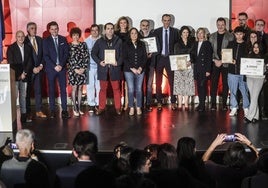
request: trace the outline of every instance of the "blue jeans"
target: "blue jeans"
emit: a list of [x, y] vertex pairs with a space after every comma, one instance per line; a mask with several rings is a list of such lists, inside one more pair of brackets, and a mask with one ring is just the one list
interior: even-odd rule
[[238, 108], [237, 95], [237, 90], [239, 89], [242, 95], [243, 101], [243, 108], [248, 108], [249, 106], [249, 97], [247, 85], [246, 83], [243, 79], [244, 76], [242, 75], [237, 75], [228, 73], [228, 83], [230, 91], [230, 107], [231, 109], [236, 108]]
[[98, 106], [99, 104], [99, 98], [100, 86], [100, 82], [101, 81], [97, 80], [97, 68], [91, 68], [91, 66], [88, 72], [88, 76], [87, 93], [87, 101], [89, 106]]
[[21, 113], [24, 114], [26, 113], [26, 94], [27, 82], [20, 81], [16, 81], [16, 97], [19, 97], [19, 104]]
[[138, 75], [136, 75], [132, 72], [124, 72], [126, 83], [127, 81], [128, 89], [128, 99], [129, 107], [134, 107], [134, 92], [136, 96], [136, 106], [138, 107], [142, 107], [142, 95], [143, 95], [142, 91], [142, 87], [144, 76], [144, 72]]

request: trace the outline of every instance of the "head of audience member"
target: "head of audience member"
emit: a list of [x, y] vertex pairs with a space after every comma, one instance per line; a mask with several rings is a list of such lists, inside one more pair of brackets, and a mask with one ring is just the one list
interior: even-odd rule
[[81, 131], [77, 133], [73, 141], [73, 155], [76, 157], [78, 161], [81, 160], [90, 160], [94, 162], [96, 161], [95, 156], [98, 151], [98, 142], [97, 137], [94, 133], [87, 131]]
[[92, 24], [90, 28], [91, 37], [94, 38], [98, 38], [100, 33], [100, 29], [99, 25], [95, 24]]
[[22, 46], [24, 42], [25, 38], [25, 35], [23, 31], [21, 30], [20, 30], [16, 32], [16, 41], [19, 46]]
[[119, 31], [121, 33], [127, 33], [129, 29], [129, 19], [128, 21], [127, 17], [123, 16], [119, 18], [115, 26], [115, 31]]
[[232, 142], [224, 154], [223, 161], [226, 166], [233, 168], [240, 169], [247, 166], [247, 161], [246, 152], [244, 147], [241, 143], [237, 142]]
[[120, 158], [121, 156], [121, 150], [123, 147], [127, 147], [128, 146], [126, 142], [122, 141], [118, 144], [116, 146], [115, 144], [114, 151], [114, 155], [116, 158]]
[[256, 31], [261, 33], [261, 35], [264, 31], [265, 25], [266, 24], [265, 20], [261, 19], [257, 19], [255, 22], [255, 29]]
[[54, 21], [50, 22], [49, 21], [48, 26], [50, 34], [54, 37], [57, 37], [58, 36], [59, 28], [58, 23]]
[[20, 129], [16, 134], [16, 144], [19, 150], [19, 157], [30, 157], [35, 148], [34, 147], [34, 134], [31, 130], [27, 129]]
[[111, 39], [113, 38], [114, 34], [114, 23], [113, 25], [110, 21], [108, 24], [107, 22], [104, 26], [105, 34], [106, 38], [110, 40]]
[[197, 29], [196, 34], [196, 40], [200, 42], [202, 41], [206, 41], [207, 39], [206, 29], [201, 27]]
[[149, 35], [150, 21], [146, 19], [142, 19], [140, 22], [140, 32], [143, 34], [141, 35], [145, 37]]
[[162, 17], [162, 21], [164, 29], [168, 29], [170, 27], [171, 21], [171, 15], [169, 14], [163, 14]]
[[192, 159], [196, 157], [196, 143], [194, 139], [190, 137], [183, 137], [179, 139], [177, 143], [177, 150], [176, 148], [179, 163], [184, 160], [187, 160]]
[[244, 28], [247, 27], [248, 16], [246, 12], [241, 12], [238, 14], [238, 18], [239, 26], [240, 26]]
[[148, 151], [137, 149], [136, 149], [132, 152], [131, 153], [129, 159], [130, 166], [133, 173], [141, 173], [141, 174], [145, 173], [149, 173], [150, 168], [151, 166], [150, 153], [146, 152]]
[[243, 27], [239, 26], [234, 29], [234, 33], [236, 41], [237, 42], [241, 43], [242, 42], [244, 41], [243, 38], [245, 34], [245, 31]]
[[157, 158], [158, 158], [160, 168], [163, 169], [174, 169], [178, 167], [178, 161], [176, 149], [172, 144], [168, 143], [164, 143], [159, 146], [158, 154]]
[[184, 40], [188, 40], [190, 38], [191, 34], [191, 32], [188, 26], [182, 26], [180, 29], [179, 33], [180, 37]]
[[217, 30], [219, 34], [222, 34], [226, 32], [226, 21], [223, 17], [219, 17], [216, 22]]
[[257, 164], [259, 170], [264, 173], [268, 174], [268, 148], [264, 148], [260, 150], [259, 153], [259, 158]]
[[140, 37], [139, 32], [137, 28], [134, 27], [130, 29], [129, 34], [129, 38], [132, 43], [136, 44], [140, 39]]
[[36, 36], [37, 32], [37, 26], [35, 22], [30, 22], [28, 23], [27, 24], [27, 31], [28, 35], [32, 37]]

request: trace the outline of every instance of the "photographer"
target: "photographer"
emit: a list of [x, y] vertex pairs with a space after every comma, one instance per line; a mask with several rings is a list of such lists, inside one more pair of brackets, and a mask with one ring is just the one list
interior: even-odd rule
[[[218, 134], [217, 136], [210, 146], [204, 154], [202, 158], [205, 164], [206, 169], [211, 176], [217, 183], [217, 188], [225, 187], [232, 188], [240, 187], [242, 182], [243, 178], [254, 175], [256, 172], [256, 167], [255, 163], [251, 164], [248, 164], [248, 157], [245, 150], [243, 144], [247, 146], [255, 154], [256, 160], [258, 157], [258, 151], [250, 141], [243, 135], [239, 133], [235, 133], [234, 135]], [[226, 143], [226, 142], [230, 142], [229, 148], [225, 151], [223, 159], [223, 164], [218, 164], [210, 160], [209, 160], [212, 153], [217, 147]]]
[[42, 163], [38, 161], [36, 155], [32, 153], [34, 153], [34, 133], [27, 129], [22, 129], [17, 132], [16, 137], [16, 143], [18, 150], [19, 148], [19, 153], [14, 155], [11, 159], [5, 161], [2, 165], [1, 170], [0, 177], [7, 187], [14, 187], [18, 186], [33, 187], [49, 187], [48, 182], [49, 182], [48, 177], [48, 172], [46, 166]]

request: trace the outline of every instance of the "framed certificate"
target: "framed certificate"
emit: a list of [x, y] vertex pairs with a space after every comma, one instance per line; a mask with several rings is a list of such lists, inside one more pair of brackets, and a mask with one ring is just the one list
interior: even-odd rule
[[115, 53], [115, 49], [105, 49], [104, 52], [104, 60], [105, 64], [110, 64], [115, 65], [116, 63]]
[[264, 75], [264, 59], [247, 58], [241, 58], [240, 73], [242, 75], [261, 76]]
[[187, 67], [187, 61], [190, 61], [190, 55], [188, 54], [183, 54], [181, 55], [171, 55], [169, 56], [171, 69], [172, 71], [179, 70], [186, 70], [192, 67]]
[[233, 50], [231, 49], [222, 49], [222, 63], [232, 63], [233, 61]]
[[156, 38], [154, 37], [150, 37], [146, 38], [143, 38], [142, 40], [145, 44], [147, 53], [152, 53], [157, 52], [157, 47]]

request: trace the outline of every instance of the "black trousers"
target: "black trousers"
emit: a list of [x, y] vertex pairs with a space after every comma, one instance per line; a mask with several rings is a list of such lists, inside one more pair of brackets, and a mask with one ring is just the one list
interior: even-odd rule
[[173, 90], [174, 76], [174, 72], [172, 71], [171, 70], [169, 58], [169, 56], [161, 56], [158, 62], [157, 61], [156, 70], [156, 98], [158, 103], [161, 103], [162, 99], [162, 82], [163, 70], [165, 69], [167, 73], [167, 77], [169, 84], [171, 100], [171, 103], [176, 103], [176, 98], [174, 94], [173, 96]]
[[227, 78], [228, 74], [228, 68], [226, 67], [220, 66], [222, 67], [216, 67], [214, 64], [212, 68], [211, 79], [211, 86], [210, 90], [211, 100], [211, 104], [214, 105], [216, 104], [216, 99], [219, 82], [220, 73], [222, 76], [222, 104], [225, 105], [227, 104], [227, 101], [229, 90]]
[[199, 100], [199, 108], [203, 108], [204, 110], [205, 106], [205, 103], [207, 91], [207, 78], [203, 76], [201, 77], [202, 76], [196, 78], [197, 87], [197, 89]]

